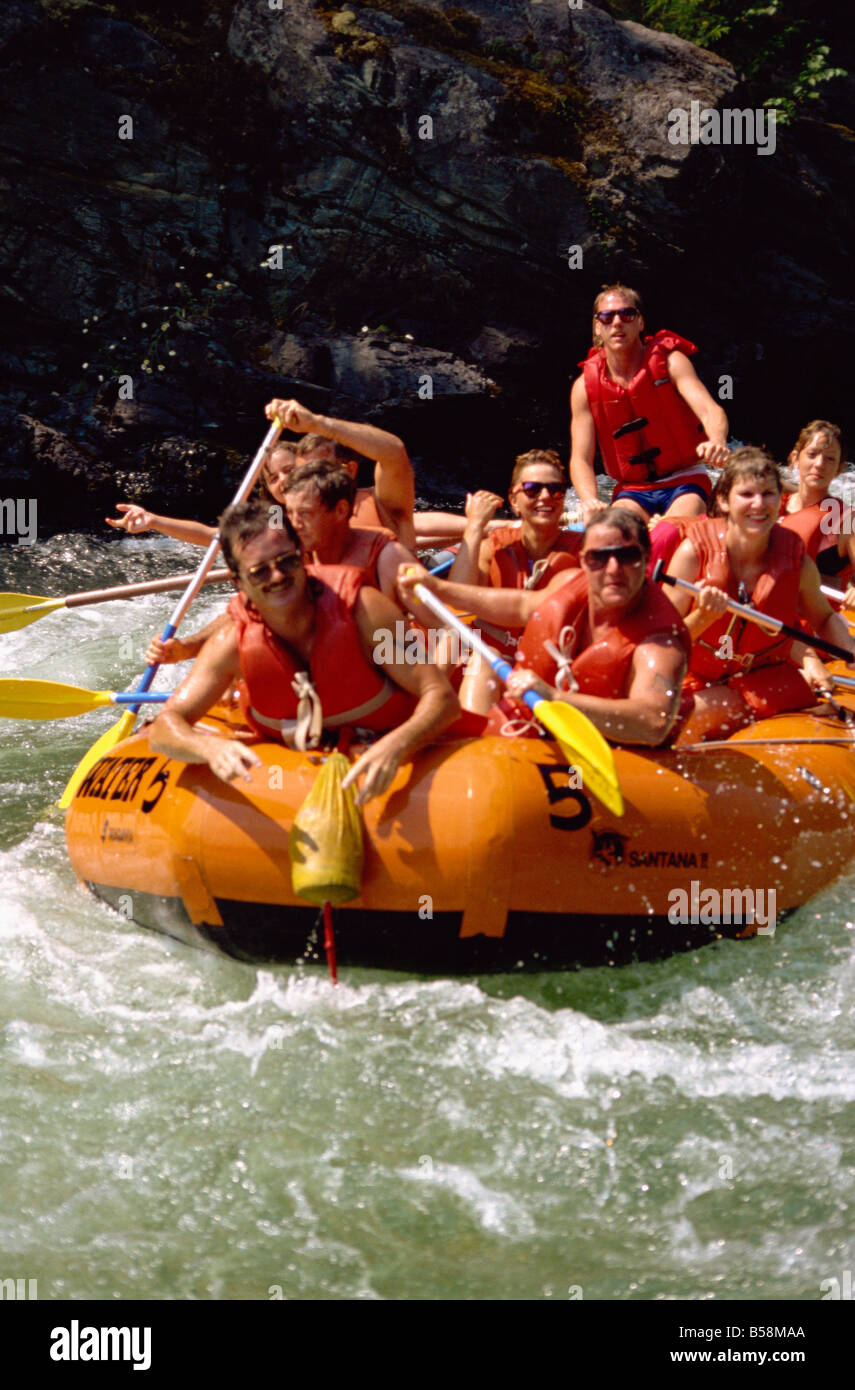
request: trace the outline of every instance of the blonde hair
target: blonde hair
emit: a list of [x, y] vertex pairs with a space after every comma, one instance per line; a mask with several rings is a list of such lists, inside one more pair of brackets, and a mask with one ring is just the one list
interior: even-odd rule
[[547, 466], [553, 468], [561, 480], [566, 482], [566, 474], [562, 463], [556, 450], [533, 449], [516, 457], [510, 481], [509, 490], [513, 490], [521, 474], [528, 468], [532, 466]]

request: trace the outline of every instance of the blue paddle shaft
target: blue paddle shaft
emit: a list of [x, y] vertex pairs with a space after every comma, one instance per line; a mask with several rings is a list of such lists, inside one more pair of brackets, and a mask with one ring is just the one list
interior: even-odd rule
[[126, 705], [132, 705], [140, 703], [141, 699], [147, 702], [166, 702], [174, 692], [152, 692], [143, 694], [140, 690], [117, 692], [112, 695], [112, 703]]

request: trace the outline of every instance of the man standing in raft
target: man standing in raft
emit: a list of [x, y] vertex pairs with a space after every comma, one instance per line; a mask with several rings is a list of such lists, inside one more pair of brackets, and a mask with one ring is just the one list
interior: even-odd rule
[[585, 519], [602, 506], [597, 495], [594, 462], [598, 444], [606, 473], [617, 481], [611, 500], [649, 520], [654, 514], [686, 517], [704, 514], [712, 490], [705, 464], [722, 465], [727, 457], [728, 418], [699, 379], [688, 358], [698, 350], [693, 343], [664, 329], [644, 340], [640, 294], [619, 284], [604, 288], [594, 301], [593, 345], [571, 390], [571, 443], [570, 476], [582, 502]]
[[356, 799], [362, 803], [387, 791], [401, 763], [452, 723], [460, 708], [447, 679], [430, 663], [406, 664], [402, 654], [381, 661], [378, 647], [385, 633], [393, 632], [401, 610], [380, 592], [363, 585], [357, 569], [337, 590], [306, 574], [296, 536], [288, 523], [272, 528], [267, 504], [256, 500], [230, 507], [219, 520], [221, 548], [239, 591], [228, 607], [232, 621], [208, 639], [188, 676], [151, 727], [150, 739], [153, 750], [187, 763], [205, 763], [226, 783], [241, 775], [247, 780], [260, 760], [251, 747], [238, 740], [193, 728], [235, 679], [240, 681], [241, 706], [247, 722], [262, 738], [277, 738], [306, 747], [318, 741], [321, 729], [359, 728], [382, 734], [352, 766], [344, 785], [363, 779]]
[[402, 571], [398, 581], [401, 593], [408, 596], [419, 579], [443, 601], [501, 625], [526, 627], [515, 655], [518, 666], [507, 682], [507, 698], [489, 716], [486, 732], [532, 734], [528, 710], [512, 702], [530, 688], [546, 699], [566, 701], [586, 715], [605, 737], [614, 742], [655, 746], [664, 742], [677, 715], [690, 645], [685, 626], [666, 597], [644, 575], [651, 547], [647, 527], [637, 515], [619, 506], [597, 512], [587, 527], [580, 556], [581, 570], [557, 575], [546, 591], [495, 589], [454, 584], [423, 572]]

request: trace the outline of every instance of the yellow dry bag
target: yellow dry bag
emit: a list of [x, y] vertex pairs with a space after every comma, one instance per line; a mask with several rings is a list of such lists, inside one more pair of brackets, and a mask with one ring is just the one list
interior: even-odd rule
[[293, 892], [312, 904], [339, 904], [357, 897], [361, 891], [363, 844], [361, 817], [355, 801], [354, 787], [343, 790], [342, 781], [349, 768], [348, 760], [341, 752], [334, 752], [326, 760], [313, 786], [296, 816], [289, 837]]

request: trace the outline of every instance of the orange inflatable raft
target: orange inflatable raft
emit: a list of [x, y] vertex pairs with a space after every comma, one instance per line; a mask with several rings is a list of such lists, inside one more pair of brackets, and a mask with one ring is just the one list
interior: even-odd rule
[[[775, 920], [806, 902], [844, 870], [854, 853], [855, 767], [853, 727], [826, 705], [760, 722], [724, 743], [673, 751], [617, 749], [615, 757], [627, 813], [618, 820], [589, 795], [551, 741], [489, 738], [439, 743], [400, 770], [390, 792], [365, 807], [365, 861], [361, 896], [334, 911], [339, 962], [441, 972], [569, 967], [650, 958], [701, 945], [721, 935], [744, 936], [774, 930]], [[103, 758], [81, 785], [67, 814], [67, 841], [74, 872], [94, 893], [133, 921], [198, 945], [214, 945], [241, 959], [288, 962], [318, 958], [318, 909], [300, 901], [292, 890], [288, 842], [290, 827], [318, 772], [320, 760], [265, 742], [253, 744], [265, 764], [246, 782], [226, 786], [204, 766], [188, 766], [151, 751], [145, 729]], [[204, 723], [234, 730], [236, 716], [219, 708]]]

